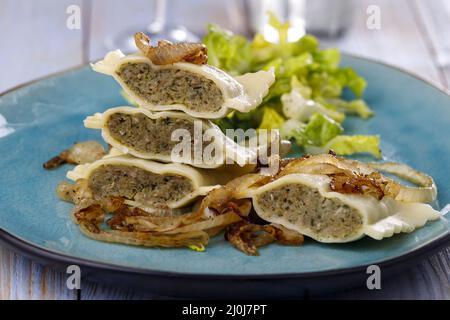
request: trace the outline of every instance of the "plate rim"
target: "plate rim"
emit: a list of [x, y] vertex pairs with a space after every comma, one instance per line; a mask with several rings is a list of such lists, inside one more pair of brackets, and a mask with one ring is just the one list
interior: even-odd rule
[[[319, 271], [274, 273], [260, 274], [223, 274], [165, 271], [141, 268], [125, 266], [112, 263], [97, 261], [69, 255], [48, 249], [23, 239], [5, 230], [0, 225], [0, 241], [22, 253], [49, 261], [66, 264], [75, 264], [95, 269], [132, 274], [150, 276], [161, 276], [175, 278], [193, 279], [250, 280], [258, 280], [287, 279], [291, 278], [302, 279], [321, 278], [333, 276], [343, 276], [357, 273], [365, 270], [369, 264], [362, 264], [357, 266]], [[393, 267], [403, 264], [404, 262], [427, 256], [443, 247], [450, 242], [450, 227], [446, 232], [430, 242], [419, 247], [409, 252], [387, 259], [372, 262], [372, 264], [376, 264], [381, 267]], [[450, 98], [450, 91], [441, 85], [418, 74], [410, 71], [398, 66], [375, 59], [356, 54], [351, 54], [341, 50], [341, 55], [380, 65], [400, 72], [418, 80], [446, 95]], [[27, 81], [10, 88], [0, 94], [0, 98], [15, 91], [42, 81], [55, 77], [62, 76], [70, 72], [77, 71], [88, 66], [91, 63], [83, 63], [69, 68]]]
[[161, 276], [174, 278], [208, 280], [262, 280], [285, 279], [302, 279], [323, 278], [335, 276], [342, 276], [365, 272], [369, 265], [376, 265], [382, 268], [395, 267], [403, 264], [408, 261], [412, 261], [429, 255], [450, 243], [450, 232], [443, 234], [438, 238], [407, 253], [393, 257], [393, 258], [375, 261], [369, 264], [363, 264], [353, 267], [339, 268], [321, 271], [295, 272], [256, 274], [228, 274], [196, 273], [169, 271], [165, 271], [132, 267], [77, 257], [53, 251], [22, 239], [0, 228], [0, 242], [8, 245], [26, 254], [50, 261], [68, 265], [74, 264], [90, 268], [130, 274], [149, 276]]

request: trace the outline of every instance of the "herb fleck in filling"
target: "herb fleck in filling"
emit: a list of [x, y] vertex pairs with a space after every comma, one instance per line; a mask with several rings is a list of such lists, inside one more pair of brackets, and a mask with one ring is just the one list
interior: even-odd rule
[[284, 218], [290, 223], [304, 227], [309, 229], [322, 238], [347, 238], [357, 233], [362, 226], [363, 222], [361, 216], [356, 209], [350, 207], [339, 200], [334, 198], [326, 198], [321, 195], [318, 190], [310, 188], [300, 184], [293, 183], [284, 185], [263, 193], [258, 197], [257, 201], [259, 205], [266, 213], [268, 221], [271, 218]]
[[221, 91], [213, 81], [184, 70], [176, 69], [154, 69], [147, 63], [127, 63], [121, 66], [117, 73], [118, 75], [132, 91], [143, 99], [153, 104], [169, 105], [176, 104], [182, 104], [186, 106], [190, 109], [197, 112], [214, 112], [220, 109], [224, 101]]
[[[173, 118], [165, 117], [156, 119], [152, 119], [141, 113], [131, 114], [117, 112], [111, 115], [107, 121], [107, 126], [112, 137], [126, 146], [140, 152], [157, 154], [170, 156], [173, 148], [181, 142], [172, 139], [172, 131], [179, 129], [183, 129], [188, 131], [191, 137], [194, 137], [194, 123], [185, 119]], [[192, 153], [194, 150], [194, 145], [195, 139], [192, 139], [191, 147]], [[203, 141], [203, 148], [210, 144], [208, 141]]]
[[121, 165], [103, 165], [94, 170], [89, 179], [89, 186], [93, 193], [95, 198], [99, 200], [110, 197], [123, 197], [130, 200], [135, 200], [145, 205], [151, 205], [157, 203], [164, 203], [177, 201], [181, 199], [193, 190], [192, 182], [188, 178], [178, 175], [173, 174], [163, 175], [152, 173], [137, 167]]

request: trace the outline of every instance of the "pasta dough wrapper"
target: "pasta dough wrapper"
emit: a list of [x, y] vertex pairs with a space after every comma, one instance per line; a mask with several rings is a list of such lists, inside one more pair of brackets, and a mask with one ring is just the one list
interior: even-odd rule
[[[219, 69], [208, 65], [199, 65], [181, 62], [168, 65], [155, 65], [146, 57], [140, 53], [131, 54], [126, 56], [119, 49], [108, 53], [104, 59], [92, 65], [93, 70], [113, 77], [122, 87], [128, 96], [140, 106], [152, 111], [162, 111], [175, 110], [182, 111], [196, 118], [211, 119], [222, 118], [232, 111], [248, 112], [254, 109], [261, 103], [263, 98], [268, 94], [269, 88], [275, 81], [274, 70], [254, 72], [234, 77]], [[125, 83], [124, 79], [119, 75], [121, 67], [128, 64], [145, 64], [149, 66], [150, 70], [174, 70], [174, 72], [182, 71], [187, 75], [194, 75], [199, 79], [204, 79], [212, 81], [216, 87], [220, 90], [223, 100], [220, 106], [217, 110], [195, 110], [184, 103], [157, 103], [151, 101], [128, 84]], [[162, 79], [158, 86], [163, 86], [167, 79]], [[145, 74], [140, 74], [139, 77], [146, 76]], [[211, 102], [205, 102], [206, 105]]]
[[[141, 169], [157, 176], [175, 176], [187, 179], [191, 186], [180, 198], [172, 201], [168, 201], [166, 205], [171, 208], [179, 208], [188, 204], [198, 197], [206, 194], [213, 189], [218, 187], [223, 183], [225, 179], [221, 173], [213, 170], [208, 171], [194, 168], [187, 165], [175, 163], [167, 164], [159, 163], [154, 161], [139, 159], [126, 155], [108, 155], [102, 159], [89, 164], [79, 165], [67, 173], [67, 177], [72, 180], [85, 179], [89, 181], [91, 177], [97, 170], [106, 166], [119, 167], [123, 166], [128, 167]], [[148, 204], [140, 204], [132, 199], [128, 199], [132, 204], [137, 206], [148, 207]]]
[[[140, 158], [168, 162], [185, 163], [200, 168], [212, 169], [212, 168], [240, 166], [246, 168], [245, 173], [253, 170], [257, 163], [258, 157], [269, 156], [271, 151], [271, 147], [280, 143], [278, 133], [274, 132], [265, 139], [255, 136], [253, 142], [246, 146], [235, 142], [230, 138], [224, 135], [220, 129], [210, 121], [193, 118], [181, 112], [168, 111], [153, 113], [145, 109], [125, 106], [108, 109], [102, 113], [97, 113], [84, 119], [85, 128], [101, 129], [103, 139], [117, 150], [124, 154], [130, 154]], [[183, 148], [185, 138], [174, 134], [176, 129], [183, 129], [178, 133], [184, 133], [189, 144], [188, 153]], [[132, 124], [133, 117], [138, 117], [142, 124]], [[199, 141], [200, 145], [196, 154], [194, 141]], [[128, 126], [121, 127], [121, 122], [129, 122]], [[286, 150], [280, 150], [283, 156]]]
[[379, 200], [369, 195], [355, 194], [345, 194], [331, 191], [329, 185], [331, 178], [325, 175], [297, 174], [290, 174], [280, 178], [261, 187], [248, 189], [242, 196], [252, 198], [254, 209], [260, 217], [270, 222], [279, 224], [308, 236], [320, 242], [333, 243], [340, 243], [354, 241], [366, 235], [375, 239], [380, 240], [402, 232], [410, 232], [425, 225], [427, 221], [435, 220], [440, 218], [440, 213], [427, 204], [401, 202], [387, 196]]

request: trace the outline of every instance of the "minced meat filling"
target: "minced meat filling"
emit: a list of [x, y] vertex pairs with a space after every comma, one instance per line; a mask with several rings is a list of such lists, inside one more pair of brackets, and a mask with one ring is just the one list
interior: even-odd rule
[[[191, 137], [194, 137], [194, 123], [184, 119], [164, 117], [165, 118], [152, 119], [140, 113], [133, 114], [119, 113], [113, 113], [106, 122], [112, 137], [124, 145], [141, 152], [146, 152], [170, 156], [173, 148], [180, 143], [178, 140], [172, 140], [172, 132], [177, 129], [184, 129], [188, 131]], [[192, 139], [191, 150], [194, 151], [194, 145], [195, 139]], [[202, 146], [204, 147], [210, 143], [205, 141]]]
[[320, 237], [326, 238], [330, 237], [339, 238], [345, 238], [356, 234], [363, 224], [362, 218], [358, 211], [341, 202], [340, 200], [332, 198], [325, 198], [316, 190], [300, 184], [291, 183], [274, 189], [261, 194], [257, 200], [260, 207], [268, 214], [267, 219], [278, 217], [282, 217], [293, 224], [302, 226], [311, 230]]
[[224, 101], [221, 91], [213, 81], [184, 70], [176, 69], [154, 69], [147, 63], [141, 62], [139, 63], [127, 63], [121, 66], [117, 73], [120, 78], [133, 90], [133, 92], [150, 103], [164, 105], [181, 104], [186, 105], [189, 109], [199, 112], [211, 112], [218, 111], [221, 107]]
[[189, 193], [193, 191], [193, 186], [191, 182], [188, 178], [178, 175], [173, 174], [169, 175], [162, 175], [149, 172], [137, 167], [121, 165], [102, 165], [93, 171], [89, 179], [89, 186], [93, 193], [95, 198], [100, 199], [111, 197], [123, 197], [131, 200], [135, 200], [145, 205], [151, 205], [155, 203], [160, 203], [173, 202], [179, 200]]

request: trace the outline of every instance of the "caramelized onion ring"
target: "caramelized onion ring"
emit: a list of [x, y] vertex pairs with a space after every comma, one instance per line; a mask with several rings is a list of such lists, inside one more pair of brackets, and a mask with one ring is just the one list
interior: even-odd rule
[[[403, 164], [389, 162], [387, 163], [363, 163], [358, 161], [345, 159], [328, 154], [322, 154], [314, 156], [308, 156], [298, 159], [293, 159], [286, 164], [275, 178], [294, 173], [319, 174], [331, 175], [343, 174], [356, 179], [360, 176], [366, 178], [372, 178], [382, 190], [384, 194], [390, 196], [399, 201], [408, 202], [421, 202], [428, 203], [434, 201], [437, 195], [436, 185], [431, 177], [408, 166]], [[380, 174], [377, 174], [377, 169], [397, 176], [418, 185], [420, 187], [409, 187]]]
[[[437, 189], [434, 181], [432, 177], [422, 172], [416, 170], [404, 164], [389, 162], [386, 163], [370, 163], [366, 164], [371, 168], [380, 170], [395, 175], [400, 178], [418, 185], [418, 187], [413, 187], [405, 186], [395, 182], [399, 187], [399, 191], [395, 198], [396, 200], [406, 202], [418, 202], [429, 203], [435, 200], [437, 196]], [[386, 178], [391, 181], [393, 180]]]

